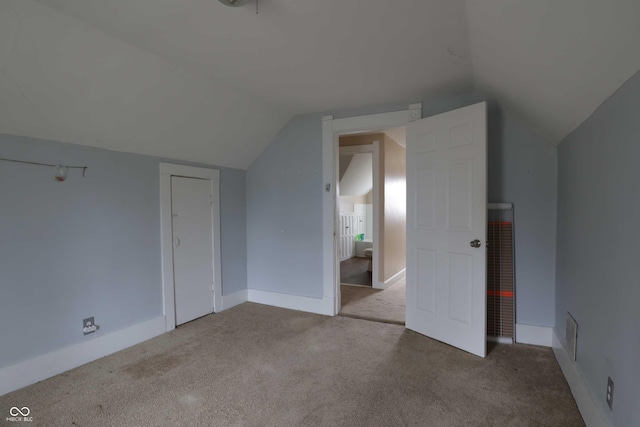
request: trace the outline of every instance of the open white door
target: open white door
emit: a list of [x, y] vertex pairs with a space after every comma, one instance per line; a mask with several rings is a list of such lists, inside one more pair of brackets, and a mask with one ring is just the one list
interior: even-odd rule
[[486, 250], [487, 152], [486, 103], [481, 103], [410, 123], [407, 127], [407, 244], [406, 327], [415, 331], [482, 357], [486, 356]]

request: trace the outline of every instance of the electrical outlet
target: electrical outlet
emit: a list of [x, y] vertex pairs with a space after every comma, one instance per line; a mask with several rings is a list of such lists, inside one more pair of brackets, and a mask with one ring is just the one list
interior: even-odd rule
[[614, 383], [610, 376], [609, 378], [608, 376], [607, 390], [606, 397], [606, 401], [610, 409], [611, 410], [612, 410], [614, 386]]
[[94, 317], [90, 317], [83, 320], [83, 334], [86, 335], [92, 333], [93, 333], [97, 330], [97, 326], [95, 324]]

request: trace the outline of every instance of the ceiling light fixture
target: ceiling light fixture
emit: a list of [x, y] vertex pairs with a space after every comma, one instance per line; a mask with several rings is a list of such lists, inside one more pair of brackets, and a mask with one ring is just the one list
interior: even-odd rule
[[243, 5], [248, 0], [219, 0], [221, 3], [227, 6], [235, 7]]
[[[237, 7], [242, 6], [250, 1], [251, 0], [219, 0], [222, 4], [226, 5], [224, 6]], [[255, 0], [256, 4], [256, 15], [258, 12], [258, 0]]]
[[55, 165], [55, 173], [54, 178], [56, 181], [63, 182], [66, 180], [68, 173], [68, 168], [65, 166], [61, 165], [57, 165], [56, 167]]

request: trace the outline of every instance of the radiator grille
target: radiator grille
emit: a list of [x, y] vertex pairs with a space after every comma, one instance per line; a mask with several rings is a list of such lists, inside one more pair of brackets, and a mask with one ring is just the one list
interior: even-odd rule
[[488, 219], [487, 278], [487, 335], [495, 337], [514, 338], [515, 320], [515, 276], [513, 207], [507, 208], [488, 209]]

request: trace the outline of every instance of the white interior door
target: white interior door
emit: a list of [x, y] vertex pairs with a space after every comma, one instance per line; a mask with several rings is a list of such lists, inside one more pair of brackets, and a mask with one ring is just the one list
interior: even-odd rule
[[407, 247], [406, 322], [407, 328], [480, 356], [486, 356], [486, 247], [487, 150], [486, 103], [481, 103], [410, 123], [407, 127]]
[[171, 176], [171, 193], [175, 298], [176, 326], [213, 312], [214, 305], [213, 282], [213, 249], [212, 184], [211, 180]]

